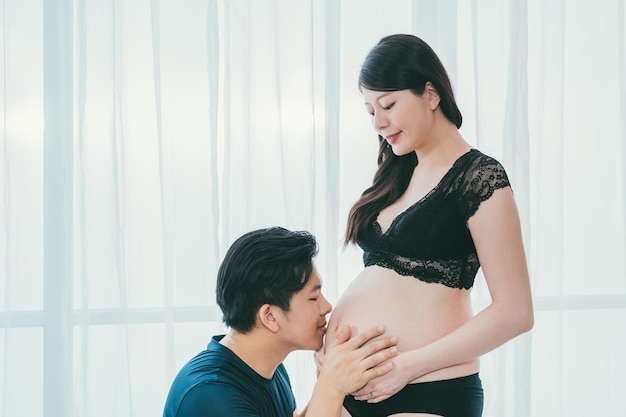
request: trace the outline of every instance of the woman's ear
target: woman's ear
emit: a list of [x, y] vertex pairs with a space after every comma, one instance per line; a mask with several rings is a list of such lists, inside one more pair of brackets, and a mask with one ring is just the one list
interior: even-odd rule
[[275, 309], [278, 307], [268, 304], [264, 304], [259, 308], [258, 315], [258, 319], [261, 324], [270, 331], [274, 333], [278, 332], [280, 327], [277, 318]]
[[428, 81], [425, 86], [424, 92], [424, 96], [427, 100], [429, 104], [431, 110], [435, 110], [439, 106], [440, 100], [440, 96], [438, 92], [432, 83]]

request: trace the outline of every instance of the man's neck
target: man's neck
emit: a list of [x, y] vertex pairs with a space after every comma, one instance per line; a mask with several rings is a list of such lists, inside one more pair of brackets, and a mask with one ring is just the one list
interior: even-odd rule
[[221, 339], [220, 343], [229, 349], [256, 372], [263, 377], [267, 379], [272, 379], [277, 366], [285, 359], [287, 353], [282, 353], [268, 337], [260, 332], [255, 330], [249, 333], [244, 334], [231, 330]]

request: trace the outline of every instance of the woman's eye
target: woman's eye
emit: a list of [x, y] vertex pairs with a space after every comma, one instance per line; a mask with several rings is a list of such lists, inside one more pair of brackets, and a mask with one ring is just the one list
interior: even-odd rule
[[389, 110], [393, 107], [395, 103], [391, 103], [391, 104], [385, 107], [382, 108], [385, 110]]

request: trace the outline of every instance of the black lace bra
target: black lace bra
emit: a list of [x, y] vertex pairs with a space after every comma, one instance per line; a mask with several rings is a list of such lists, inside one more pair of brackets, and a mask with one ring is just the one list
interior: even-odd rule
[[357, 242], [364, 251], [363, 259], [366, 266], [376, 265], [393, 270], [402, 275], [411, 276], [425, 282], [442, 284], [451, 288], [468, 289], [473, 286], [475, 277], [480, 265], [472, 238], [467, 225], [468, 219], [477, 211], [480, 204], [490, 198], [495, 190], [511, 185], [505, 171], [499, 162], [474, 148], [457, 159], [435, 188], [420, 200], [398, 215], [384, 233], [376, 220], [359, 234]]

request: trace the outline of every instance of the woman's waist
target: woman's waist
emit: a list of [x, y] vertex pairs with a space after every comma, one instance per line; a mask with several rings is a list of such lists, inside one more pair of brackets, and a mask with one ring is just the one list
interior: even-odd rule
[[[466, 314], [453, 314], [441, 311], [431, 311], [427, 314], [416, 309], [404, 309], [403, 313], [398, 313], [401, 309], [394, 305], [387, 308], [363, 310], [354, 306], [342, 305], [332, 313], [329, 323], [329, 328], [333, 328], [337, 325], [350, 325], [353, 337], [357, 334], [370, 328], [380, 325], [384, 325], [386, 329], [385, 336], [398, 336], [398, 349], [405, 352], [421, 348], [440, 339], [456, 329], [472, 317]], [[477, 372], [479, 368], [479, 360], [475, 359], [433, 371], [414, 380], [410, 383], [445, 380], [465, 376]], [[332, 343], [334, 339], [333, 331], [326, 334], [326, 343]]]
[[426, 382], [449, 380], [464, 377], [478, 373], [480, 366], [480, 362], [478, 358], [470, 360], [431, 372], [409, 382], [410, 384]]
[[333, 315], [346, 316], [351, 319], [361, 317], [385, 318], [392, 321], [401, 321], [412, 327], [427, 319], [435, 318], [456, 321], [467, 319], [472, 315], [471, 306], [470, 291], [447, 287], [441, 284], [424, 282], [415, 277], [401, 275], [392, 270], [376, 266], [371, 266], [364, 269], [350, 284], [344, 291], [334, 310]]
[[[334, 328], [338, 325], [350, 325], [352, 332], [352, 336], [371, 328], [381, 325], [385, 326], [386, 331], [385, 335], [399, 337], [398, 349], [405, 351], [416, 349], [438, 340], [462, 325], [471, 318], [471, 314], [460, 311], [453, 312], [448, 309], [424, 309], [414, 306], [387, 305], [383, 304], [367, 307], [360, 303], [339, 304], [331, 316], [329, 322], [329, 328]], [[334, 338], [331, 331], [327, 335], [328, 342]]]
[[[398, 349], [405, 352], [415, 350], [441, 339], [471, 319], [471, 315], [460, 311], [452, 312], [448, 309], [442, 308], [431, 309], [427, 311], [414, 306], [388, 305], [382, 304], [365, 309], [360, 300], [351, 300], [338, 305], [331, 315], [328, 328], [333, 328], [337, 325], [347, 325], [351, 327], [352, 337], [370, 328], [380, 325], [386, 326], [385, 336], [398, 336]], [[479, 360], [476, 359], [433, 371], [414, 380], [410, 383], [444, 380], [468, 375], [479, 371]], [[331, 343], [334, 339], [333, 331], [326, 334], [326, 343]]]
[[[358, 302], [348, 302], [339, 304], [331, 316], [329, 322], [329, 328], [333, 328], [338, 325], [350, 325], [352, 332], [352, 336], [375, 326], [384, 325], [386, 330], [385, 335], [399, 337], [398, 350], [405, 351], [416, 349], [438, 340], [459, 327], [471, 318], [471, 314], [463, 311], [452, 311], [444, 308], [426, 309], [415, 306], [406, 306], [381, 303], [368, 307], [359, 299]], [[331, 331], [326, 337], [329, 342], [333, 337]]]
[[[439, 339], [460, 326], [473, 316], [469, 292], [465, 290], [452, 289], [438, 284], [424, 283], [412, 277], [401, 276], [392, 271], [377, 267], [369, 267], [364, 270], [346, 289], [331, 314], [329, 328], [339, 325], [351, 325], [354, 334], [378, 325], [384, 325], [387, 329], [386, 334], [399, 337], [399, 350], [413, 350]], [[327, 339], [332, 338], [332, 332], [328, 332]]]

